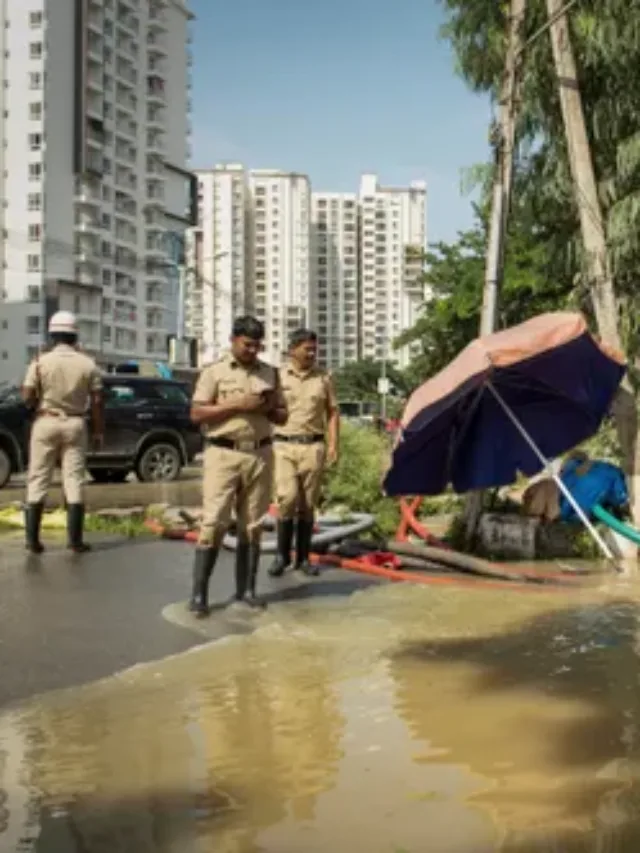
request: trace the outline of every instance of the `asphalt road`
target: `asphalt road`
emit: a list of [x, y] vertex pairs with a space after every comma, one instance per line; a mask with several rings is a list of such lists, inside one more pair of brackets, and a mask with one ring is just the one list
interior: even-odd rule
[[[42, 557], [26, 556], [20, 536], [0, 539], [0, 707], [39, 693], [99, 679], [135, 665], [185, 651], [195, 645], [231, 634], [252, 631], [254, 619], [230, 619], [223, 606], [206, 621], [195, 620], [186, 610], [193, 550], [188, 544], [146, 539], [130, 541], [95, 536], [93, 552], [80, 556], [71, 555], [53, 542]], [[350, 593], [372, 583], [363, 578], [330, 569], [317, 579], [303, 579], [293, 573], [274, 581], [267, 576], [265, 559], [259, 578], [259, 590], [271, 603]], [[225, 603], [233, 592], [233, 555], [223, 551], [212, 580], [211, 601]]]
[[[131, 474], [127, 482], [119, 484], [99, 484], [88, 479], [85, 492], [87, 508], [92, 511], [108, 508], [119, 508], [158, 503], [168, 503], [173, 505], [192, 506], [200, 505], [201, 497], [201, 469], [197, 467], [185, 468], [179, 480], [172, 483], [141, 483]], [[24, 500], [24, 478], [14, 478], [8, 487], [0, 490], [0, 507]], [[62, 493], [57, 478], [48, 498], [48, 505], [52, 507], [62, 505]]]

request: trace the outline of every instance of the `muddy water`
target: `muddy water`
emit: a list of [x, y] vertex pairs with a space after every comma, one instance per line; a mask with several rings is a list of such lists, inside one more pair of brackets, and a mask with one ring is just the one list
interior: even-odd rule
[[633, 586], [613, 582], [609, 589], [567, 594], [497, 592], [396, 586], [366, 590], [350, 598], [273, 606], [254, 634], [215, 644], [84, 688], [47, 695], [0, 717], [0, 850], [42, 853], [170, 853], [315, 853], [319, 851], [383, 853], [553, 853], [636, 853], [640, 848], [640, 596]]

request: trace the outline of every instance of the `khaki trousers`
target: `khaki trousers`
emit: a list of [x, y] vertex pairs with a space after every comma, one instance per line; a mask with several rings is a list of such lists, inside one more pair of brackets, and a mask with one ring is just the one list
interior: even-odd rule
[[275, 494], [280, 517], [284, 519], [291, 519], [297, 516], [312, 520], [319, 499], [326, 456], [326, 449], [323, 441], [312, 444], [299, 444], [284, 442], [275, 442]]
[[87, 434], [86, 425], [83, 417], [50, 416], [44, 415], [36, 418], [31, 431], [27, 485], [27, 502], [31, 504], [39, 503], [45, 500], [56, 464], [60, 461], [64, 494], [68, 504], [83, 504], [83, 487], [85, 476], [85, 464], [87, 445]]
[[269, 445], [251, 452], [244, 452], [207, 444], [204, 456], [203, 497], [203, 515], [198, 545], [219, 547], [223, 537], [230, 525], [234, 508], [236, 512], [238, 536], [248, 538], [253, 542], [259, 542], [262, 530], [262, 521], [269, 508], [273, 475], [273, 448]]

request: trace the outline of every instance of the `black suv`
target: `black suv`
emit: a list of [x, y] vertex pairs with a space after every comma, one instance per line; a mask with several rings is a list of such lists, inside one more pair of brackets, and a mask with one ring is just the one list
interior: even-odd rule
[[[87, 467], [93, 479], [99, 482], [122, 482], [133, 470], [141, 481], [167, 482], [177, 479], [183, 466], [191, 462], [202, 449], [202, 436], [199, 428], [192, 424], [189, 417], [190, 401], [188, 385], [176, 381], [125, 375], [111, 374], [103, 377], [105, 404], [105, 439], [103, 449], [99, 452], [90, 451], [87, 460]], [[6, 388], [0, 391], [0, 489], [7, 483], [12, 474], [22, 472], [27, 467], [30, 418], [16, 387]]]

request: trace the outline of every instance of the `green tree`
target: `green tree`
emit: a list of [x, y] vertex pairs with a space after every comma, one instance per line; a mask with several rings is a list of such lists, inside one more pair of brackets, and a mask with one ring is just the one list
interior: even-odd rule
[[[431, 295], [424, 305], [416, 324], [395, 341], [396, 347], [419, 343], [420, 353], [407, 372], [407, 379], [411, 385], [420, 383], [450, 362], [462, 348], [477, 336], [479, 327], [487, 241], [486, 216], [477, 208], [475, 227], [460, 234], [454, 243], [437, 242], [427, 254], [425, 281]], [[536, 230], [531, 224], [513, 220], [510, 230], [500, 311], [500, 326], [512, 325], [544, 311], [566, 306], [573, 296], [570, 280], [552, 275], [549, 255], [544, 242], [539, 242]]]
[[[378, 387], [378, 380], [382, 373], [382, 366], [380, 362], [370, 358], [349, 362], [333, 374], [333, 378], [339, 401], [350, 401], [373, 402], [379, 400]], [[389, 362], [386, 367], [392, 393], [402, 397], [407, 391], [406, 377]]]
[[[606, 236], [621, 310], [621, 330], [630, 354], [635, 356], [640, 348], [639, 290], [636, 283], [640, 249], [640, 105], [632, 73], [640, 64], [640, 0], [581, 0], [569, 13], [574, 51], [578, 61], [581, 91], [605, 220]], [[514, 194], [531, 221], [535, 222], [559, 273], [572, 278], [584, 305], [589, 305], [582, 273], [582, 252], [574, 188], [569, 167], [549, 33], [529, 41], [547, 21], [546, 0], [529, 0], [525, 36], [528, 44], [523, 59], [523, 82], [519, 121]], [[474, 91], [489, 93], [497, 103], [506, 49], [506, 19], [508, 3], [491, 0], [440, 0], [448, 15], [443, 34], [455, 49], [458, 71]]]
[[[637, 271], [640, 261], [640, 105], [633, 77], [640, 61], [640, 0], [580, 0], [569, 12], [570, 33], [579, 71], [579, 82], [604, 219], [604, 227], [618, 305], [617, 320], [629, 361], [632, 396], [625, 392], [617, 403], [617, 424], [624, 451], [624, 464], [630, 479], [634, 520], [640, 525], [640, 451], [638, 405], [640, 383], [637, 368], [640, 351], [640, 289], [637, 285]], [[584, 307], [591, 309], [576, 202], [581, 187], [575, 187], [571, 176], [549, 33], [537, 34], [547, 21], [546, 0], [529, 0], [527, 11], [522, 94], [520, 104], [514, 192], [519, 205], [537, 226], [541, 243], [555, 260], [555, 270], [574, 281], [577, 298]], [[440, 0], [448, 17], [443, 33], [455, 50], [459, 73], [475, 91], [489, 93], [497, 102], [506, 46], [506, 17], [509, 3], [492, 0]]]

